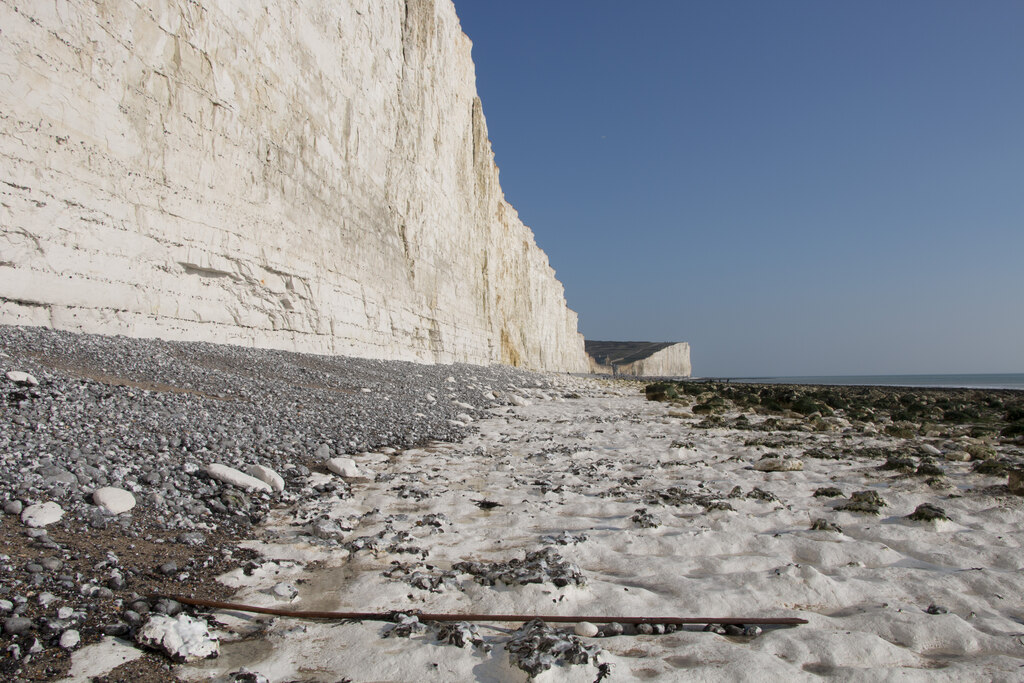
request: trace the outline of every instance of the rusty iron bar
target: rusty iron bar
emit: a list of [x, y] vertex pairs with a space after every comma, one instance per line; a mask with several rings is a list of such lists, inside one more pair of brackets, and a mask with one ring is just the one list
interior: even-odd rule
[[416, 615], [420, 620], [445, 622], [456, 621], [489, 622], [525, 622], [537, 619], [554, 623], [575, 623], [582, 622], [599, 623], [688, 625], [699, 624], [768, 625], [791, 626], [809, 623], [805, 619], [790, 617], [767, 618], [753, 617], [746, 618], [732, 617], [626, 617], [492, 614], [434, 614], [422, 613], [415, 610], [396, 610], [388, 612], [354, 612], [308, 611], [254, 606], [175, 595], [158, 595], [150, 596], [154, 599], [168, 599], [193, 606], [273, 615], [303, 619], [391, 621], [396, 613]]

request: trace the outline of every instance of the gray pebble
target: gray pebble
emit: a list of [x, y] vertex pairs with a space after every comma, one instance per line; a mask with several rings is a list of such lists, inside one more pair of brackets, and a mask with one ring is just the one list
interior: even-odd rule
[[124, 636], [130, 633], [131, 628], [127, 623], [121, 622], [117, 622], [112, 624], [108, 624], [101, 627], [101, 631], [106, 635], [117, 637]]
[[14, 635], [19, 635], [28, 631], [34, 627], [34, 624], [32, 620], [24, 617], [9, 617], [4, 622], [4, 631], [9, 634]]
[[42, 558], [39, 562], [46, 570], [52, 571], [56, 571], [62, 568], [63, 562], [58, 558], [50, 556]]
[[153, 611], [171, 616], [175, 616], [182, 611], [182, 605], [176, 601], [167, 599], [159, 599], [153, 607]]

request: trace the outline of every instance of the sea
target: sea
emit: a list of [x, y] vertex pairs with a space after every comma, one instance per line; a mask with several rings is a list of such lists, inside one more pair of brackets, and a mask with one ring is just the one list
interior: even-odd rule
[[865, 375], [762, 377], [738, 378], [713, 378], [717, 380], [751, 383], [829, 385], [892, 386], [958, 388], [1009, 389], [1024, 390], [1024, 373], [1004, 373], [1002, 374], [920, 374], [898, 375]]

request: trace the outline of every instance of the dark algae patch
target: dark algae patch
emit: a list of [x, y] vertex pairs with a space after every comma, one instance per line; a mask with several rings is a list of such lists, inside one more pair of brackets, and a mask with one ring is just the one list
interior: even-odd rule
[[[885, 434], [899, 438], [912, 438], [933, 431], [950, 436], [998, 437], [1018, 441], [1024, 440], [1024, 392], [1009, 390], [849, 386], [783, 385], [686, 380], [678, 382], [655, 382], [644, 387], [648, 400], [694, 403], [693, 413], [704, 415], [717, 415], [734, 412], [791, 418], [831, 417], [840, 413], [849, 420], [876, 425]], [[781, 430], [785, 425], [781, 421], [772, 426]]]

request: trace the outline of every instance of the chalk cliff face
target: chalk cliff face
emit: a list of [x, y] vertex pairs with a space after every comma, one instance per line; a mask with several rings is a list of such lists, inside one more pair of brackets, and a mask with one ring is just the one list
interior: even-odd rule
[[679, 342], [671, 345], [644, 358], [616, 367], [615, 374], [654, 377], [691, 377], [690, 345], [685, 342]]
[[476, 85], [470, 47], [450, 0], [195, 0], [19, 2], [0, 0], [0, 298], [0, 321], [103, 333], [227, 342], [319, 352], [439, 362], [505, 363], [537, 369], [586, 371], [588, 365], [576, 319], [543, 252], [502, 194]]

